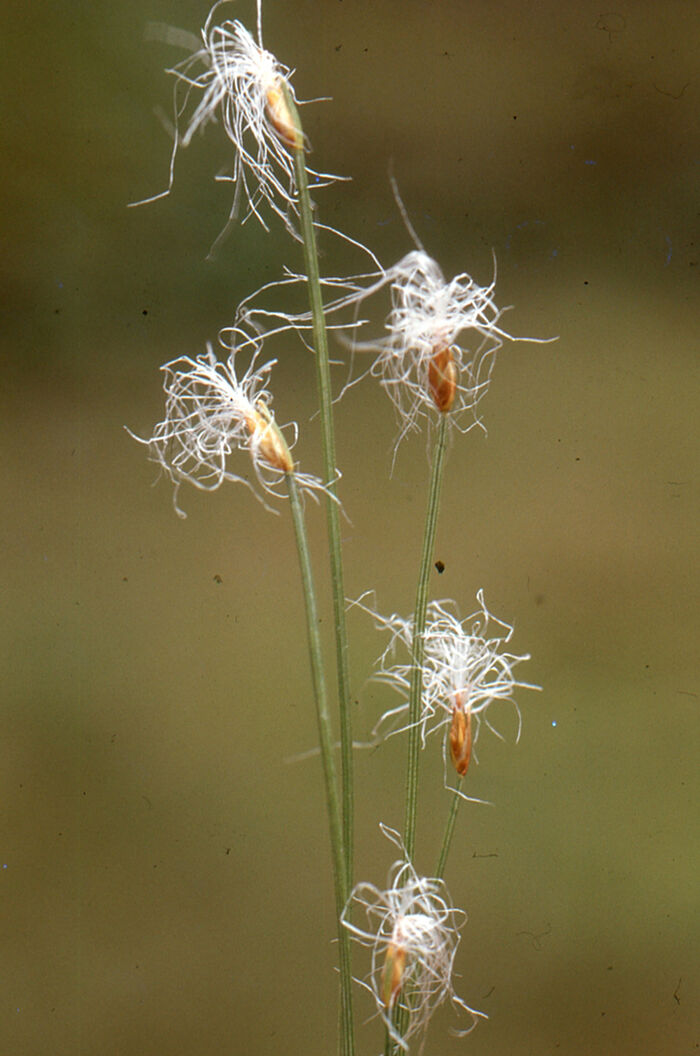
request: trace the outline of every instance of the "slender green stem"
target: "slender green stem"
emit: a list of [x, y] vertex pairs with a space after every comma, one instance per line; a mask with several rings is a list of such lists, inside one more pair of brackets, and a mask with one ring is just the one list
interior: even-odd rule
[[[294, 150], [295, 167], [303, 246], [307, 276], [317, 374], [324, 474], [329, 493], [326, 506], [334, 616], [341, 747], [343, 825], [346, 861], [347, 899], [352, 885], [354, 836], [353, 796], [352, 723], [350, 698], [343, 567], [341, 545], [339, 503], [335, 501], [337, 473], [328, 347], [311, 198], [309, 192], [303, 145]], [[285, 85], [285, 97], [299, 135], [299, 142], [303, 144], [303, 128], [294, 102]]]
[[412, 649], [412, 668], [409, 703], [408, 734], [408, 749], [404, 838], [404, 843], [409, 860], [414, 858], [416, 824], [420, 737], [419, 723], [423, 681], [424, 635], [428, 598], [428, 583], [434, 547], [447, 441], [448, 415], [442, 413], [434, 453], [420, 567], [415, 604]]
[[435, 874], [435, 878], [443, 878], [446, 862], [449, 852], [453, 835], [457, 815], [462, 798], [460, 794], [463, 778], [459, 777], [455, 791], [452, 800], [445, 828], [442, 845]]
[[[448, 415], [442, 413], [434, 451], [421, 559], [415, 604], [412, 649], [412, 667], [409, 702], [408, 739], [404, 841], [407, 857], [413, 861], [415, 848], [420, 739], [419, 721], [420, 717], [423, 679], [424, 636], [428, 599], [428, 584], [435, 540], [447, 442]], [[408, 1010], [399, 1006], [395, 1012], [395, 1023], [400, 1036], [404, 1037], [408, 1024]], [[385, 1056], [393, 1056], [401, 1050], [387, 1032], [385, 1040]]]
[[322, 758], [333, 865], [334, 887], [340, 956], [342, 1043], [343, 1056], [354, 1056], [354, 1029], [353, 1025], [349, 935], [339, 919], [346, 901], [347, 882], [340, 807], [334, 758], [333, 740], [324, 673], [318, 617], [302, 504], [294, 473], [287, 473], [287, 481], [304, 593], [311, 672], [317, 715], [318, 732]]

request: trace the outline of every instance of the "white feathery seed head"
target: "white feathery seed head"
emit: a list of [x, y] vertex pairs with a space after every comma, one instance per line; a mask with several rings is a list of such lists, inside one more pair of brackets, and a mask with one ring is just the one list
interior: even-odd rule
[[[455, 993], [452, 980], [455, 956], [460, 939], [460, 929], [467, 917], [463, 911], [452, 907], [444, 880], [419, 876], [408, 858], [398, 833], [382, 825], [382, 832], [400, 848], [401, 858], [392, 865], [385, 890], [363, 881], [354, 887], [341, 917], [342, 923], [356, 942], [370, 949], [370, 967], [366, 977], [355, 980], [373, 996], [378, 1013], [394, 1041], [408, 1052], [408, 1040], [415, 1035], [422, 1036], [435, 1009], [448, 999], [457, 1010], [468, 1013], [472, 1021], [468, 1028], [456, 1033], [467, 1034], [484, 1014], [473, 1010]], [[396, 1027], [396, 1009], [404, 1009], [409, 1016], [403, 1036]]]
[[[209, 344], [206, 355], [179, 358], [164, 365], [165, 418], [157, 425], [149, 440], [130, 434], [148, 446], [150, 459], [159, 465], [175, 486], [174, 505], [179, 516], [185, 516], [177, 502], [179, 486], [185, 481], [202, 490], [215, 490], [226, 481], [238, 481], [250, 487], [266, 506], [260, 491], [275, 497], [284, 496], [286, 475], [293, 473], [300, 488], [314, 497], [326, 488], [318, 478], [295, 471], [291, 452], [297, 437], [296, 423], [279, 428], [271, 411], [272, 397], [266, 387], [275, 359], [258, 366], [259, 346], [255, 350], [244, 373], [237, 375], [236, 351], [232, 351], [225, 361], [218, 360]], [[246, 451], [252, 463], [254, 481], [229, 467], [237, 451]], [[283, 429], [291, 435], [285, 440]]]
[[343, 298], [343, 305], [358, 304], [388, 285], [390, 290], [391, 308], [384, 327], [385, 337], [353, 343], [354, 350], [371, 354], [375, 358], [367, 372], [378, 379], [395, 406], [399, 428], [397, 446], [408, 433], [419, 429], [422, 420], [434, 421], [440, 414], [449, 414], [449, 423], [463, 433], [479, 423], [477, 408], [489, 385], [496, 352], [509, 335], [498, 326], [501, 313], [494, 300], [495, 277], [488, 286], [480, 286], [465, 271], [447, 282], [436, 261], [423, 250], [412, 251], [366, 286]]
[[[246, 221], [252, 214], [267, 228], [261, 207], [264, 202], [293, 230], [292, 216], [296, 213], [296, 188], [294, 150], [303, 148], [304, 144], [287, 101], [287, 95], [296, 103], [291, 81], [292, 72], [262, 46], [260, 3], [258, 7], [258, 42], [240, 21], [218, 20], [219, 9], [230, 0], [219, 0], [210, 10], [201, 33], [202, 45], [184, 60], [166, 71], [175, 78], [175, 131], [168, 189], [135, 205], [153, 201], [169, 193], [173, 183], [175, 158], [179, 147], [187, 147], [196, 133], [211, 123], [221, 122], [234, 148], [233, 174], [216, 178], [235, 182], [236, 190], [230, 218], [236, 217], [241, 195], [247, 203]], [[309, 171], [318, 187], [337, 179], [330, 175]], [[199, 100], [191, 107], [191, 100], [199, 95]]]
[[[324, 306], [328, 328], [341, 332], [341, 341], [355, 353], [366, 354], [373, 359], [369, 367], [356, 373], [352, 363], [343, 393], [369, 374], [377, 378], [394, 404], [398, 425], [394, 456], [403, 438], [427, 422], [430, 428], [444, 415], [450, 427], [465, 433], [476, 425], [484, 428], [478, 408], [488, 389], [497, 352], [505, 340], [548, 344], [551, 339], [513, 337], [499, 323], [507, 308], [499, 308], [495, 300], [496, 266], [494, 257], [493, 279], [486, 285], [480, 285], [465, 271], [447, 281], [440, 266], [426, 251], [412, 225], [392, 175], [391, 182], [395, 199], [407, 230], [416, 247], [387, 269], [365, 245], [347, 240], [370, 258], [374, 269], [366, 273], [321, 280], [330, 295]], [[245, 305], [244, 312], [249, 321], [272, 318], [302, 333], [313, 326], [310, 314], [287, 315], [263, 309], [252, 296]], [[390, 305], [381, 336], [360, 340], [347, 338], [369, 327], [370, 307], [374, 313], [375, 296], [388, 289]], [[282, 285], [305, 282], [307, 277], [290, 272]]]
[[[541, 689], [536, 685], [521, 681], [516, 677], [515, 668], [530, 658], [528, 654], [513, 654], [506, 647], [513, 636], [513, 627], [489, 613], [481, 589], [477, 594], [478, 609], [465, 619], [460, 619], [454, 601], [432, 601], [428, 606], [423, 641], [422, 687], [419, 723], [423, 748], [430, 734], [441, 731], [443, 735], [443, 757], [447, 760], [455, 716], [463, 716], [469, 725], [469, 752], [478, 739], [482, 724], [499, 738], [504, 739], [487, 713], [496, 701], [509, 702], [515, 710], [518, 725], [516, 739], [520, 737], [521, 713], [514, 696], [516, 689]], [[364, 603], [365, 594], [355, 603], [374, 619], [377, 628], [390, 632], [390, 641], [377, 662], [374, 678], [392, 686], [403, 698], [402, 703], [384, 713], [374, 728], [373, 737], [380, 739], [408, 730], [409, 698], [413, 665], [411, 661], [414, 627], [413, 617], [404, 618], [394, 614], [384, 617]], [[400, 660], [401, 651], [408, 655], [405, 661]]]

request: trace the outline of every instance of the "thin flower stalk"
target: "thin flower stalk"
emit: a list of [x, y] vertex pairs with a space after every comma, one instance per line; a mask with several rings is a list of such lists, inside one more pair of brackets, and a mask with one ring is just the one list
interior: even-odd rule
[[411, 647], [411, 661], [412, 665], [409, 700], [407, 761], [405, 807], [405, 842], [407, 854], [410, 859], [414, 856], [417, 813], [420, 735], [419, 723], [421, 711], [425, 622], [428, 602], [428, 585], [433, 556], [444, 468], [447, 438], [448, 414], [441, 414], [433, 459], [420, 566], [417, 587]]
[[348, 933], [341, 920], [347, 896], [346, 856], [343, 841], [342, 821], [334, 757], [333, 740], [323, 665], [318, 615], [301, 499], [294, 473], [288, 473], [287, 480], [301, 573], [305, 603], [309, 652], [317, 714], [317, 721], [324, 775], [327, 808], [330, 830], [333, 864], [334, 887], [340, 956], [341, 1000], [341, 1027], [342, 1053], [346, 1056], [354, 1056], [354, 1029], [352, 1005], [350, 950]]
[[320, 278], [315, 231], [303, 144], [304, 136], [297, 108], [290, 92], [285, 92], [285, 99], [291, 118], [298, 133], [294, 156], [303, 248], [308, 281], [308, 289], [317, 375], [322, 443], [322, 456], [329, 497], [326, 507], [333, 602], [340, 728], [342, 779], [343, 828], [346, 859], [347, 895], [352, 884], [354, 832], [352, 736], [344, 582], [339, 513], [335, 485], [337, 475], [328, 346]]
[[416, 871], [398, 834], [382, 825], [383, 832], [400, 848], [401, 856], [391, 867], [386, 889], [364, 882], [355, 885], [343, 913], [343, 924], [354, 940], [370, 951], [370, 966], [366, 977], [356, 980], [372, 997], [378, 1014], [385, 1026], [387, 1041], [386, 1052], [408, 1051], [410, 1038], [417, 1037], [423, 1040], [430, 1020], [436, 1008], [448, 1000], [456, 1010], [468, 1013], [472, 1021], [468, 1029], [457, 1032], [462, 1035], [469, 1032], [483, 1014], [474, 1010], [456, 994], [453, 986], [454, 962], [460, 939], [460, 929], [466, 920], [466, 913], [452, 906], [445, 884], [440, 878], [422, 877]]
[[444, 877], [447, 860], [452, 842], [459, 806], [462, 801], [461, 787], [464, 779], [464, 775], [460, 775], [454, 788], [444, 832], [441, 848], [439, 855], [435, 873], [436, 877], [440, 878]]

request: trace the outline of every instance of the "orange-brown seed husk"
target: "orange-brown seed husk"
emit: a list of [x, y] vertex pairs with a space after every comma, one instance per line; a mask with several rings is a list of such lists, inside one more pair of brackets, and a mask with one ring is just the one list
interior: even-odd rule
[[294, 121], [282, 84], [280, 79], [266, 90], [266, 107], [268, 120], [286, 147], [292, 150], [297, 150], [303, 148], [303, 138]]
[[294, 469], [294, 464], [289, 450], [274, 422], [270, 421], [258, 409], [252, 409], [246, 416], [246, 426], [260, 453], [272, 467], [286, 473], [292, 473]]
[[451, 409], [456, 395], [458, 374], [451, 348], [444, 344], [436, 347], [430, 360], [428, 370], [428, 382], [431, 394], [437, 409], [442, 413], [448, 413]]
[[383, 972], [383, 996], [385, 1007], [389, 1010], [393, 1005], [397, 996], [401, 989], [406, 959], [406, 948], [393, 942], [387, 948]]
[[471, 758], [472, 750], [472, 722], [471, 709], [463, 707], [458, 701], [453, 707], [452, 721], [449, 733], [450, 757], [457, 772], [462, 778], [466, 775]]

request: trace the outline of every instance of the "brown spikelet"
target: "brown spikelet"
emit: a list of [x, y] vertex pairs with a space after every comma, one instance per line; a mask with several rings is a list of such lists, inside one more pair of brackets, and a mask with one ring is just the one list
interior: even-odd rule
[[450, 757], [457, 772], [462, 778], [466, 775], [470, 762], [472, 750], [472, 724], [471, 709], [467, 706], [466, 711], [459, 700], [453, 707], [453, 715], [449, 733]]
[[266, 109], [268, 120], [277, 133], [282, 142], [291, 150], [297, 150], [303, 148], [303, 138], [295, 123], [280, 80], [266, 90]]
[[404, 947], [391, 942], [387, 948], [383, 972], [383, 997], [386, 1008], [390, 1009], [393, 1005], [397, 996], [401, 989], [406, 959], [406, 951]]
[[292, 473], [294, 469], [294, 464], [288, 448], [275, 424], [255, 408], [246, 415], [246, 425], [260, 455], [274, 468], [286, 473]]
[[457, 369], [450, 346], [440, 345], [435, 349], [428, 368], [428, 383], [433, 400], [440, 413], [446, 413], [451, 410], [457, 390]]

